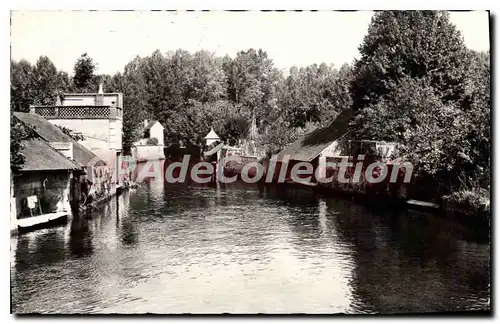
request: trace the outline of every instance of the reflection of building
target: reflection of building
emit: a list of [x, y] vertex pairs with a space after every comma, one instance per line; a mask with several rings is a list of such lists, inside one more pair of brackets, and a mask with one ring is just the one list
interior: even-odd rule
[[136, 160], [141, 161], [160, 159], [164, 159], [164, 128], [158, 121], [154, 120], [151, 121], [145, 120], [142, 132], [142, 136], [140, 140], [137, 141], [132, 149], [132, 155]]
[[112, 173], [113, 177], [113, 188], [116, 183], [118, 167], [118, 157], [121, 153], [122, 149], [123, 105], [123, 95], [120, 93], [104, 93], [101, 85], [98, 93], [84, 93], [66, 94], [52, 106], [34, 106], [30, 108], [30, 112], [42, 116], [53, 124], [70, 129], [73, 133], [82, 135], [85, 138], [79, 142], [106, 162]]

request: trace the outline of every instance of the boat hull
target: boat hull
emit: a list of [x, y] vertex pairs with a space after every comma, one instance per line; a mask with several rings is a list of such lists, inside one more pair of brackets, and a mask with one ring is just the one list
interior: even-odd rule
[[34, 230], [66, 224], [70, 215], [70, 212], [56, 212], [58, 213], [43, 214], [43, 215], [26, 218], [17, 220], [17, 228], [20, 233], [33, 231]]

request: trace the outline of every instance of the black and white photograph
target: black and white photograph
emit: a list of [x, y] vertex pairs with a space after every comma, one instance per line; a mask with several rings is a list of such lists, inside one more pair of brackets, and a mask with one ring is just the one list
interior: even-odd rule
[[202, 314], [455, 315], [492, 315], [492, 279], [492, 184], [491, 47], [494, 15], [490, 11], [398, 10], [34, 10], [10, 10], [10, 310], [13, 315], [53, 314]]

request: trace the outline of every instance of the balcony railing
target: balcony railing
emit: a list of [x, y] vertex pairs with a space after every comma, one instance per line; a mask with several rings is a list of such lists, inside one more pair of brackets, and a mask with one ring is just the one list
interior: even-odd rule
[[108, 106], [99, 106], [92, 105], [88, 106], [40, 106], [32, 107], [35, 113], [49, 119], [106, 119], [113, 118], [122, 117], [122, 109], [114, 107]]

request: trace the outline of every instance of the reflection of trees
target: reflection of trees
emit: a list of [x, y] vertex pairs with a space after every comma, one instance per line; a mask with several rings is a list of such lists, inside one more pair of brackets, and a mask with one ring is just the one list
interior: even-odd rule
[[129, 214], [130, 198], [130, 192], [125, 192], [117, 198], [117, 202], [116, 211], [117, 222], [119, 226], [121, 242], [124, 246], [130, 245], [134, 245], [138, 243], [138, 238], [139, 234], [138, 230], [137, 230], [133, 212]]
[[306, 248], [319, 243], [319, 239], [322, 231], [319, 220], [319, 214], [318, 203], [314, 204], [300, 204], [300, 202], [295, 202], [286, 204], [286, 208], [290, 217], [286, 218], [290, 227], [295, 235], [297, 235], [297, 240], [294, 240], [297, 244], [302, 245]]
[[92, 231], [89, 226], [89, 221], [82, 216], [75, 215], [72, 220], [71, 225], [69, 239], [69, 245], [71, 253], [77, 257], [81, 257], [90, 256], [93, 252], [93, 235]]
[[465, 248], [460, 249], [459, 234], [455, 230], [453, 225], [437, 217], [404, 213], [396, 215], [380, 215], [374, 214], [358, 206], [344, 207], [337, 205], [332, 207], [341, 213], [334, 219], [338, 234], [343, 241], [348, 242], [354, 246], [353, 256], [355, 261], [352, 283], [353, 293], [356, 297], [353, 307], [360, 311], [365, 310], [385, 313], [404, 312], [448, 311], [467, 309], [473, 305], [475, 296], [487, 297], [489, 277], [487, 250], [486, 246], [475, 246], [475, 250], [466, 244]]
[[324, 230], [324, 218], [327, 216], [320, 214], [326, 212], [320, 208], [321, 202], [310, 190], [276, 187], [267, 187], [266, 192], [267, 198], [276, 199], [279, 203], [280, 208], [284, 207], [287, 215], [284, 219], [294, 236], [291, 242], [301, 251], [315, 249], [317, 252], [319, 245], [327, 243], [323, 239], [322, 234]]

